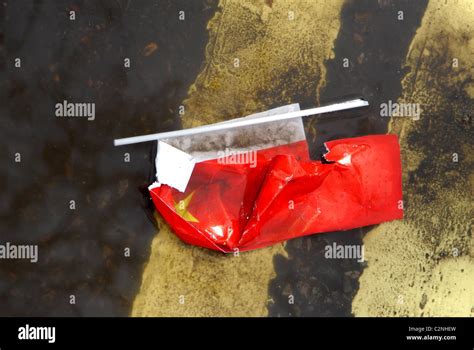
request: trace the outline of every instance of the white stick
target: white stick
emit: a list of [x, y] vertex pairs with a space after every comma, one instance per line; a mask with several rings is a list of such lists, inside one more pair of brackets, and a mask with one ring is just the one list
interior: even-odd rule
[[186, 129], [131, 137], [114, 140], [114, 145], [117, 146], [152, 141], [169, 138], [182, 136], [186, 136], [215, 131], [259, 124], [268, 122], [285, 120], [290, 119], [344, 110], [368, 106], [369, 104], [366, 100], [358, 99], [315, 108], [276, 115], [266, 116], [260, 118], [250, 119], [240, 119], [233, 122], [212, 124]]

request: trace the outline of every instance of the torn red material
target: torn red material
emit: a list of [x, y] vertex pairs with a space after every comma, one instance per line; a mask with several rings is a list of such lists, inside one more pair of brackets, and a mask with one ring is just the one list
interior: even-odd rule
[[350, 229], [403, 218], [400, 150], [397, 137], [393, 135], [373, 135], [326, 142], [328, 151], [324, 156], [325, 162], [310, 160], [306, 140], [256, 151], [256, 162], [241, 164], [214, 159], [196, 164], [190, 180], [184, 194], [166, 185], [149, 188], [155, 206], [177, 235], [187, 243], [225, 252], [252, 250], [297, 237], [317, 233]]

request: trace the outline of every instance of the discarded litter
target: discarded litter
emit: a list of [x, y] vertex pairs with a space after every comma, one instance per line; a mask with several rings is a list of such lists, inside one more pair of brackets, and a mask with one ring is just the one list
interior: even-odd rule
[[[187, 243], [225, 252], [252, 250], [293, 238], [316, 233], [350, 229], [402, 218], [403, 214], [400, 152], [397, 136], [393, 135], [374, 135], [330, 141], [325, 144], [328, 151], [324, 156], [325, 162], [310, 160], [301, 117], [317, 113], [300, 110], [297, 103], [247, 117], [197, 128], [119, 140], [115, 144], [159, 140], [156, 162], [157, 181], [148, 188], [157, 209], [178, 236]], [[367, 101], [355, 100], [344, 104], [322, 107], [324, 112], [365, 106]]]

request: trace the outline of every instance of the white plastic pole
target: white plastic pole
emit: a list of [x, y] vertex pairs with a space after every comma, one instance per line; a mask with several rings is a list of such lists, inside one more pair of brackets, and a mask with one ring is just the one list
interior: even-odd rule
[[114, 140], [114, 145], [116, 146], [132, 144], [182, 136], [186, 136], [215, 131], [253, 125], [275, 121], [278, 121], [327, 113], [344, 110], [363, 107], [369, 105], [368, 101], [361, 99], [356, 99], [343, 102], [305, 110], [297, 111], [276, 115], [267, 116], [251, 119], [243, 119], [241, 118], [233, 122], [210, 124], [192, 128], [146, 135], [123, 138]]

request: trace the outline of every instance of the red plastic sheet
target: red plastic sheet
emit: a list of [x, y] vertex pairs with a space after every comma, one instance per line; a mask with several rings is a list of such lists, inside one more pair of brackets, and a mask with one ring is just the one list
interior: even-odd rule
[[400, 151], [396, 135], [372, 135], [361, 137], [331, 141], [326, 143], [328, 151], [324, 156], [325, 162], [309, 160], [307, 142], [302, 141], [257, 151], [257, 161], [252, 164], [225, 164], [215, 159], [196, 164], [186, 191], [182, 193], [166, 185], [150, 189], [155, 206], [177, 235], [187, 243], [225, 252], [241, 251], [255, 249], [293, 238], [316, 233], [350, 229], [403, 218]]

